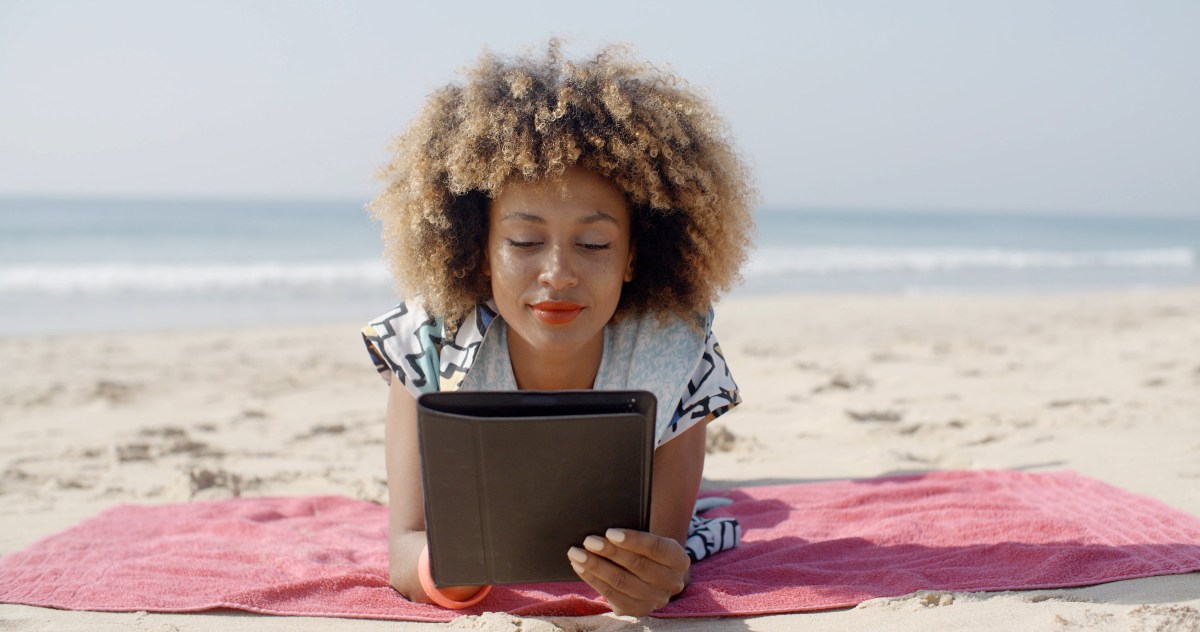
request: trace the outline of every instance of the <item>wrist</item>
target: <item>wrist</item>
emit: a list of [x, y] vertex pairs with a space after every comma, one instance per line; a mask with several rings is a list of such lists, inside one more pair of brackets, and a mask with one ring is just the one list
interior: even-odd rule
[[467, 587], [456, 587], [452, 589], [440, 589], [434, 583], [431, 573], [427, 546], [422, 548], [418, 561], [418, 576], [422, 589], [432, 602], [445, 608], [454, 609], [462, 609], [470, 607], [480, 602], [490, 591], [492, 587], [488, 585], [478, 587], [474, 593], [463, 594]]

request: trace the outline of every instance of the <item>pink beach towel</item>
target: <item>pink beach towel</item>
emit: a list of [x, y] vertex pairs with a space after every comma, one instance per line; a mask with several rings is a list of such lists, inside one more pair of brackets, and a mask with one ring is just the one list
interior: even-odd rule
[[[936, 472], [918, 476], [732, 489], [717, 493], [735, 501], [708, 514], [736, 516], [744, 528], [741, 546], [698, 563], [687, 591], [656, 617], [742, 616], [848, 607], [871, 598], [907, 594], [921, 589], [968, 591], [1065, 587], [1200, 570], [1200, 520], [1163, 504], [1072, 473], [1036, 474], [1002, 471]], [[406, 601], [387, 585], [384, 506], [339, 497], [239, 499], [160, 506], [120, 506], [0, 560], [0, 602], [85, 610], [179, 612], [229, 608], [269, 614], [442, 621], [487, 610], [524, 615], [591, 615], [608, 610], [603, 601], [582, 582], [496, 588], [481, 605], [466, 611], [451, 611]]]

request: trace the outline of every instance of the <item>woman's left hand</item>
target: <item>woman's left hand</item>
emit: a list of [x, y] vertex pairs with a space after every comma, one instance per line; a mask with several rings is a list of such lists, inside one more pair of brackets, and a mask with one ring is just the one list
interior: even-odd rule
[[615, 614], [642, 616], [663, 607], [686, 586], [690, 560], [683, 548], [676, 540], [646, 532], [624, 529], [609, 529], [604, 537], [590, 536], [583, 542], [583, 548], [573, 546], [568, 553], [572, 567], [581, 578], [607, 599]]

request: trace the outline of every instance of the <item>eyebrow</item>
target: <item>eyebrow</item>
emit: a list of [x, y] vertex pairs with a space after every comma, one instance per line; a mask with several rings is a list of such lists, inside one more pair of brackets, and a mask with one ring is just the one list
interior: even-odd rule
[[[535, 214], [520, 212], [514, 212], [503, 215], [501, 221], [515, 220], [531, 222], [537, 224], [543, 224], [547, 223], [544, 217]], [[616, 225], [620, 225], [618, 221], [613, 215], [598, 211], [590, 215], [581, 218], [578, 223], [586, 225], [594, 224], [600, 222], [609, 222]]]

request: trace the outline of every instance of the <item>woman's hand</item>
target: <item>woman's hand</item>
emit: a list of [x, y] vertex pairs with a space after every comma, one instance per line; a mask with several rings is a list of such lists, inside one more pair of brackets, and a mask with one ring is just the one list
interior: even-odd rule
[[583, 548], [573, 546], [568, 553], [572, 567], [581, 578], [607, 599], [614, 613], [622, 615], [642, 616], [665, 606], [671, 598], [683, 590], [687, 583], [690, 561], [684, 549], [676, 540], [646, 532], [623, 529], [609, 529], [604, 537], [590, 536], [583, 542]]

